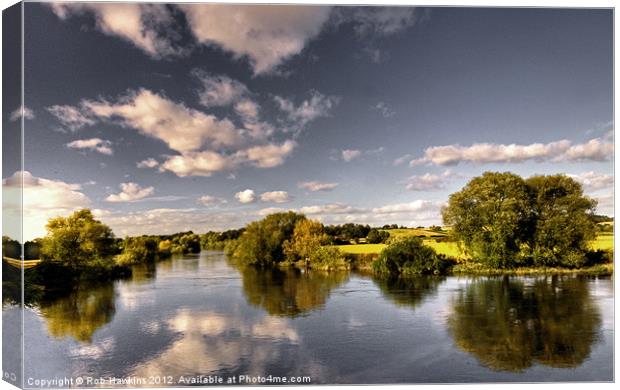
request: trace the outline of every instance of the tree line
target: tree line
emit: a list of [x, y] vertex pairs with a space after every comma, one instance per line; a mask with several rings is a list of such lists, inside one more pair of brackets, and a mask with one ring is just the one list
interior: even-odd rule
[[[351, 268], [355, 258], [342, 253], [332, 245], [359, 241], [363, 238], [370, 243], [390, 242], [373, 263], [375, 273], [395, 275], [446, 273], [456, 261], [438, 254], [417, 237], [390, 238], [389, 230], [351, 223], [326, 226], [299, 213], [285, 212], [272, 214], [243, 228], [199, 235], [191, 231], [172, 234], [117, 238], [109, 227], [94, 218], [90, 210], [84, 209], [67, 216], [49, 219], [47, 226], [47, 236], [25, 244], [25, 257], [38, 255], [43, 261], [43, 269], [53, 269], [50, 264], [68, 268], [78, 273], [92, 272], [101, 277], [129, 272], [128, 266], [167, 258], [174, 254], [198, 253], [202, 249], [223, 249], [241, 264], [258, 266], [293, 265], [324, 269]], [[605, 218], [594, 214], [596, 202], [583, 194], [582, 185], [566, 175], [539, 175], [524, 179], [515, 174], [488, 172], [473, 179], [461, 190], [451, 195], [447, 204], [442, 210], [443, 223], [449, 227], [450, 239], [455, 240], [473, 260], [491, 268], [502, 269], [527, 266], [579, 268], [610, 260], [606, 253], [589, 251], [587, 242], [595, 237], [597, 222]], [[3, 237], [4, 256], [17, 258], [21, 257], [21, 246], [7, 237]], [[384, 225], [388, 228], [399, 228], [395, 225]], [[434, 230], [441, 231], [441, 227], [435, 225]]]

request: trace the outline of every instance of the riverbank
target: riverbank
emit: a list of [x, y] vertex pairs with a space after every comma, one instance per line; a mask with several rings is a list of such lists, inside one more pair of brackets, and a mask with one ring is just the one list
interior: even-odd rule
[[[593, 275], [602, 276], [613, 275], [614, 266], [613, 262], [580, 268], [544, 267], [523, 267], [504, 269], [491, 268], [479, 263], [471, 261], [462, 261], [456, 263], [446, 275], [472, 275], [489, 276], [512, 275], [539, 275], [562, 274], [570, 274]], [[346, 253], [345, 255], [350, 263], [350, 270], [359, 271], [365, 273], [373, 273], [372, 262], [378, 258], [379, 253]]]
[[479, 263], [473, 263], [469, 262], [455, 265], [451, 270], [450, 275], [466, 275], [471, 276], [475, 275], [488, 276], [519, 275], [523, 276], [530, 275], [572, 274], [589, 275], [604, 276], [613, 275], [614, 263], [598, 264], [593, 266], [573, 269], [556, 267], [522, 267], [510, 269], [496, 269], [487, 267]]

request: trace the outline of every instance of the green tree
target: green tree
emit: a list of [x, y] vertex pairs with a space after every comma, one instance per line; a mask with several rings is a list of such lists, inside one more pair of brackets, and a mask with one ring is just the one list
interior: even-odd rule
[[251, 264], [263, 266], [276, 264], [285, 260], [284, 249], [284, 243], [292, 238], [297, 221], [305, 219], [304, 215], [291, 212], [284, 212], [269, 215], [261, 220], [250, 223], [242, 235], [238, 239], [233, 256], [242, 263], [247, 264]]
[[68, 266], [79, 266], [94, 260], [106, 260], [111, 258], [116, 251], [114, 236], [110, 228], [94, 218], [90, 210], [85, 209], [74, 212], [70, 217], [59, 217], [50, 219], [46, 225], [47, 235], [42, 239], [41, 257], [46, 260], [52, 260]]
[[2, 252], [3, 256], [9, 257], [15, 259], [21, 259], [21, 251], [22, 251], [20, 243], [16, 240], [12, 239], [7, 236], [2, 236]]
[[595, 237], [596, 227], [593, 216], [596, 205], [595, 201], [583, 195], [582, 185], [566, 175], [558, 175], [544, 176], [540, 175], [528, 178], [526, 182], [532, 193], [532, 206], [536, 221], [534, 232], [530, 244], [535, 265], [580, 267], [586, 260], [587, 242]]
[[521, 246], [527, 243], [532, 231], [533, 215], [530, 203], [530, 193], [526, 182], [520, 177], [511, 173], [498, 173], [486, 172], [482, 176], [474, 178], [460, 191], [450, 195], [448, 204], [442, 211], [444, 224], [453, 226], [451, 232], [455, 239], [465, 246], [466, 252], [474, 258], [493, 267], [511, 267], [518, 263]]
[[411, 236], [399, 239], [394, 242], [383, 249], [378, 258], [373, 264], [373, 268], [377, 273], [391, 276], [406, 275], [435, 274], [442, 274], [449, 268], [450, 262], [444, 258], [437, 255], [433, 248], [426, 246], [420, 238]]
[[153, 262], [156, 258], [158, 250], [158, 242], [156, 238], [150, 237], [143, 236], [139, 237], [129, 237], [124, 240], [122, 244], [122, 253], [115, 257], [115, 262], [120, 265], [132, 265], [147, 262]]
[[320, 247], [329, 243], [329, 237], [324, 231], [324, 227], [320, 222], [308, 219], [302, 219], [297, 221], [293, 234], [290, 240], [283, 243], [283, 248], [287, 261], [294, 262], [301, 260], [309, 261], [313, 253]]
[[390, 235], [388, 232], [382, 230], [376, 229], [372, 229], [368, 234], [367, 239], [369, 244], [377, 244], [384, 243], [389, 239]]

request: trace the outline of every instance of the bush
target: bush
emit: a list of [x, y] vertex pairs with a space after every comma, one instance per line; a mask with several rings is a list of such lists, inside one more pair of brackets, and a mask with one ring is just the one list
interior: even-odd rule
[[292, 238], [297, 221], [305, 219], [304, 215], [291, 212], [270, 214], [263, 219], [249, 224], [244, 232], [237, 241], [235, 250], [233, 256], [242, 264], [252, 264], [262, 266], [270, 266], [285, 261], [284, 247], [284, 243]]
[[347, 269], [350, 267], [350, 263], [346, 259], [343, 253], [338, 248], [326, 246], [328, 247], [316, 247], [309, 255], [308, 260], [310, 268], [329, 271], [330, 270], [336, 270]]
[[406, 237], [395, 241], [387, 247], [380, 253], [379, 257], [373, 264], [374, 271], [380, 274], [385, 274], [394, 276], [401, 275], [440, 274], [446, 273], [450, 267], [452, 262], [443, 256], [439, 256], [432, 248], [425, 246], [420, 238], [416, 237]]
[[391, 235], [387, 232], [382, 230], [376, 229], [372, 229], [369, 233], [367, 237], [368, 243], [372, 244], [376, 244], [385, 243]]
[[131, 265], [155, 261], [158, 251], [158, 243], [154, 238], [148, 237], [127, 237], [122, 244], [122, 253], [116, 256], [115, 259], [116, 264], [121, 265]]

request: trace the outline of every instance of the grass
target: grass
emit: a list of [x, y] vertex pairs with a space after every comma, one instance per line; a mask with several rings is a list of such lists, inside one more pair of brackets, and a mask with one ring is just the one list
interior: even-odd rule
[[416, 229], [393, 229], [385, 230], [391, 235], [389, 236], [398, 238], [402, 237], [413, 236], [424, 238], [426, 237], [439, 236], [443, 237], [448, 234], [445, 232], [437, 232], [425, 229], [414, 228]]
[[[398, 237], [415, 236], [423, 238], [424, 244], [433, 248], [438, 254], [442, 254], [452, 258], [464, 260], [469, 257], [460, 251], [456, 242], [438, 242], [429, 236], [434, 235], [441, 235], [445, 237], [446, 233], [441, 233], [435, 232], [425, 229], [391, 229], [387, 230], [392, 237]], [[344, 253], [355, 254], [378, 254], [388, 245], [384, 244], [357, 244], [355, 245], [340, 245], [334, 246]], [[614, 238], [613, 233], [599, 233], [595, 240], [591, 241], [591, 248], [594, 250], [614, 250]]]
[[381, 250], [387, 246], [386, 244], [358, 244], [354, 245], [339, 245], [333, 246], [340, 250], [344, 253], [357, 254], [377, 254], [381, 252]]
[[[459, 259], [465, 259], [466, 257], [459, 249], [457, 243], [453, 242], [437, 242], [431, 239], [424, 240], [424, 244], [431, 247], [439, 254], [443, 254], [447, 256]], [[384, 244], [357, 244], [353, 245], [340, 245], [334, 246], [344, 253], [357, 254], [378, 254], [388, 245]]]
[[452, 274], [479, 275], [489, 276], [492, 275], [529, 275], [552, 274], [572, 274], [576, 273], [590, 275], [613, 275], [613, 263], [601, 264], [583, 268], [574, 269], [551, 267], [523, 267], [511, 269], [499, 269], [487, 267], [479, 263], [469, 262], [466, 262], [455, 265], [451, 270]]
[[590, 245], [593, 250], [612, 250], [613, 252], [614, 246], [614, 238], [613, 233], [599, 233], [594, 241], [591, 241]]

